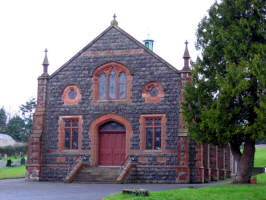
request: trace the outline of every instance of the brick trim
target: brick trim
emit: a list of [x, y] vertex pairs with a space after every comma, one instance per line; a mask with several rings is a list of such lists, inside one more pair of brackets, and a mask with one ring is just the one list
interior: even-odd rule
[[[62, 101], [63, 100], [65, 105], [76, 104], [78, 104], [81, 98], [81, 93], [79, 88], [75, 85], [68, 85], [64, 90], [61, 97], [62, 97]], [[69, 95], [68, 95], [71, 90], [74, 90], [77, 94], [77, 96], [73, 99], [70, 98]]]
[[179, 166], [165, 165], [136, 165], [136, 168], [172, 168], [176, 169], [180, 167]]
[[[93, 96], [92, 103], [100, 103], [119, 102], [131, 102], [131, 96], [132, 80], [132, 76], [130, 71], [127, 67], [122, 64], [115, 62], [110, 62], [96, 68], [93, 72], [92, 77], [92, 82]], [[118, 76], [121, 72], [125, 72], [126, 74], [127, 81], [126, 84], [126, 98], [124, 99], [115, 99], [109, 100], [111, 99], [101, 100], [99, 98], [99, 85], [98, 78], [100, 75], [100, 74], [104, 72], [106, 75], [108, 77], [110, 73], [113, 68], [115, 69], [116, 74], [117, 78]], [[109, 93], [108, 90], [108, 81], [109, 79], [107, 78], [107, 94]], [[120, 86], [117, 83], [117, 88]], [[117, 89], [117, 91], [116, 92], [119, 90]]]
[[[82, 129], [83, 119], [81, 115], [73, 115], [71, 116], [61, 116], [60, 115], [58, 125], [59, 123], [58, 130], [58, 152], [62, 152], [66, 153], [71, 152], [71, 153], [76, 152], [80, 152], [82, 145], [82, 140], [83, 136], [82, 133]], [[64, 120], [66, 119], [78, 119], [78, 128], [79, 126], [78, 133], [78, 149], [64, 149], [65, 135], [64, 124]]]
[[[164, 90], [161, 84], [157, 82], [150, 82], [146, 84], [143, 88], [142, 92], [142, 96], [145, 100], [146, 103], [153, 102], [160, 102], [162, 97], [164, 97]], [[157, 89], [158, 90], [158, 94], [155, 96], [151, 96], [150, 91], [153, 87]]]
[[131, 139], [133, 133], [132, 130], [132, 126], [129, 120], [122, 116], [117, 114], [109, 113], [111, 114], [106, 114], [101, 116], [97, 118], [93, 121], [92, 122], [89, 127], [89, 134], [91, 141], [91, 145], [90, 143], [91, 148], [91, 152], [90, 161], [91, 165], [96, 166], [98, 165], [99, 155], [98, 156], [99, 148], [99, 128], [101, 125], [110, 121], [114, 121], [124, 125], [124, 126], [126, 130], [126, 153], [125, 158], [129, 155], [130, 149], [130, 137]]
[[102, 51], [88, 51], [81, 54], [81, 56], [85, 56], [98, 55], [114, 55], [129, 54], [134, 54], [143, 53], [144, 51], [144, 49], [130, 49], [126, 50], [118, 50]]
[[[141, 151], [146, 152], [155, 152], [160, 153], [158, 152], [166, 153], [165, 147], [166, 145], [166, 115], [164, 114], [148, 114], [146, 115], [141, 115], [139, 120], [140, 124], [140, 147]], [[147, 118], [161, 118], [161, 149], [159, 150], [146, 150], [145, 146], [146, 142], [146, 137], [145, 123]]]

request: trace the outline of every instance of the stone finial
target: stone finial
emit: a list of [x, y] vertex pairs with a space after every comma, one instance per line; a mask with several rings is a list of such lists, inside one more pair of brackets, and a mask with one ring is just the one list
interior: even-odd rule
[[111, 22], [111, 26], [118, 26], [118, 21], [117, 23], [116, 17], [117, 17], [115, 13], [113, 16], [113, 20]]
[[43, 63], [43, 74], [47, 74], [48, 73], [48, 69], [49, 63], [47, 55], [48, 50], [46, 48], [44, 52], [45, 52], [45, 55]]
[[183, 70], [189, 70], [190, 69], [189, 66], [189, 61], [190, 57], [188, 49], [188, 41], [186, 41], [185, 44], [185, 46], [186, 44], [184, 53], [183, 57], [184, 61], [184, 65]]
[[189, 52], [188, 49], [188, 42], [186, 39], [185, 43], [186, 47], [185, 45], [185, 51], [183, 57], [184, 58], [190, 58]]

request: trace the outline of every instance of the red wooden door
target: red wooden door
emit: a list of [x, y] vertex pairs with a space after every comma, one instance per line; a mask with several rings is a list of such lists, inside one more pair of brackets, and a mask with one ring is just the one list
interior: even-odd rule
[[99, 137], [99, 165], [113, 166], [117, 166], [121, 165], [125, 158], [125, 132], [117, 131], [109, 131], [105, 132], [100, 132]]

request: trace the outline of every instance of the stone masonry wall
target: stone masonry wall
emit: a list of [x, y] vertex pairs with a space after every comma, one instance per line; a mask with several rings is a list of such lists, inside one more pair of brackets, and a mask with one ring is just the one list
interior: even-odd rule
[[[152, 56], [148, 51], [124, 51], [122, 50], [141, 49], [139, 45], [135, 43], [131, 40], [123, 33], [114, 28], [110, 28], [103, 36], [87, 49], [73, 59], [51, 77], [48, 84], [47, 108], [46, 109], [47, 113], [45, 131], [42, 138], [42, 162], [43, 166], [41, 175], [43, 180], [61, 180], [67, 174], [66, 170], [69, 164], [69, 157], [78, 157], [83, 154], [87, 154], [87, 151], [91, 149], [91, 139], [88, 133], [88, 128], [94, 119], [104, 114], [111, 113], [119, 114], [129, 120], [132, 126], [133, 134], [130, 140], [130, 150], [140, 150], [140, 133], [139, 120], [141, 115], [146, 114], [166, 114], [166, 150], [176, 151], [177, 147], [178, 113], [180, 108], [179, 101], [180, 79], [179, 74], [159, 58]], [[93, 98], [92, 77], [93, 71], [98, 67], [109, 62], [118, 62], [124, 65], [131, 71], [132, 79], [131, 103], [91, 103]], [[70, 152], [71, 156], [58, 151], [58, 124], [60, 116], [69, 116], [82, 115], [83, 119], [82, 136], [82, 152]], [[149, 81], [157, 81], [163, 86], [165, 95], [159, 103], [146, 103], [142, 97], [142, 89]], [[163, 177], [164, 182], [171, 182], [175, 177], [176, 169], [163, 169], [157, 168], [153, 169], [145, 168], [139, 168], [136, 173], [140, 180], [152, 180], [147, 177], [153, 177], [155, 181], [160, 179], [154, 177], [157, 173], [159, 177]], [[79, 87], [82, 96], [78, 105], [64, 105], [63, 101], [61, 97], [64, 88], [72, 83]], [[169, 153], [165, 155], [165, 165], [177, 165], [178, 161], [176, 157]], [[147, 165], [154, 165], [156, 158], [155, 154], [147, 155], [143, 153], [151, 163]], [[114, 50], [121, 50], [120, 53], [114, 52]], [[138, 165], [146, 165], [142, 161]], [[142, 173], [149, 174], [146, 178]]]

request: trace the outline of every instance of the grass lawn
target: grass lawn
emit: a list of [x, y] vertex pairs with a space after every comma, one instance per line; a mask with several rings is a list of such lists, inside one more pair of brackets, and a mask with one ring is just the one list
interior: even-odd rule
[[266, 167], [266, 148], [259, 148], [261, 149], [256, 149], [254, 161], [254, 166], [257, 167]]
[[18, 166], [16, 167], [0, 168], [0, 179], [7, 178], [12, 178], [25, 177], [25, 166]]
[[[171, 190], [151, 192], [149, 197], [140, 197], [138, 196], [119, 193], [107, 196], [104, 200], [161, 200], [266, 200], [266, 173], [257, 175], [257, 183], [259, 184], [253, 185], [229, 185], [215, 186], [200, 188], [191, 188]], [[266, 166], [266, 148], [262, 148], [260, 149], [256, 149], [254, 164], [255, 167], [262, 167]]]
[[120, 193], [108, 196], [103, 199], [106, 200], [266, 200], [266, 174], [261, 174], [257, 176], [258, 180], [258, 185], [229, 185], [215, 186], [200, 188], [191, 188], [171, 190], [163, 191], [159, 191], [151, 192], [149, 197], [141, 197], [133, 195], [128, 195]]

